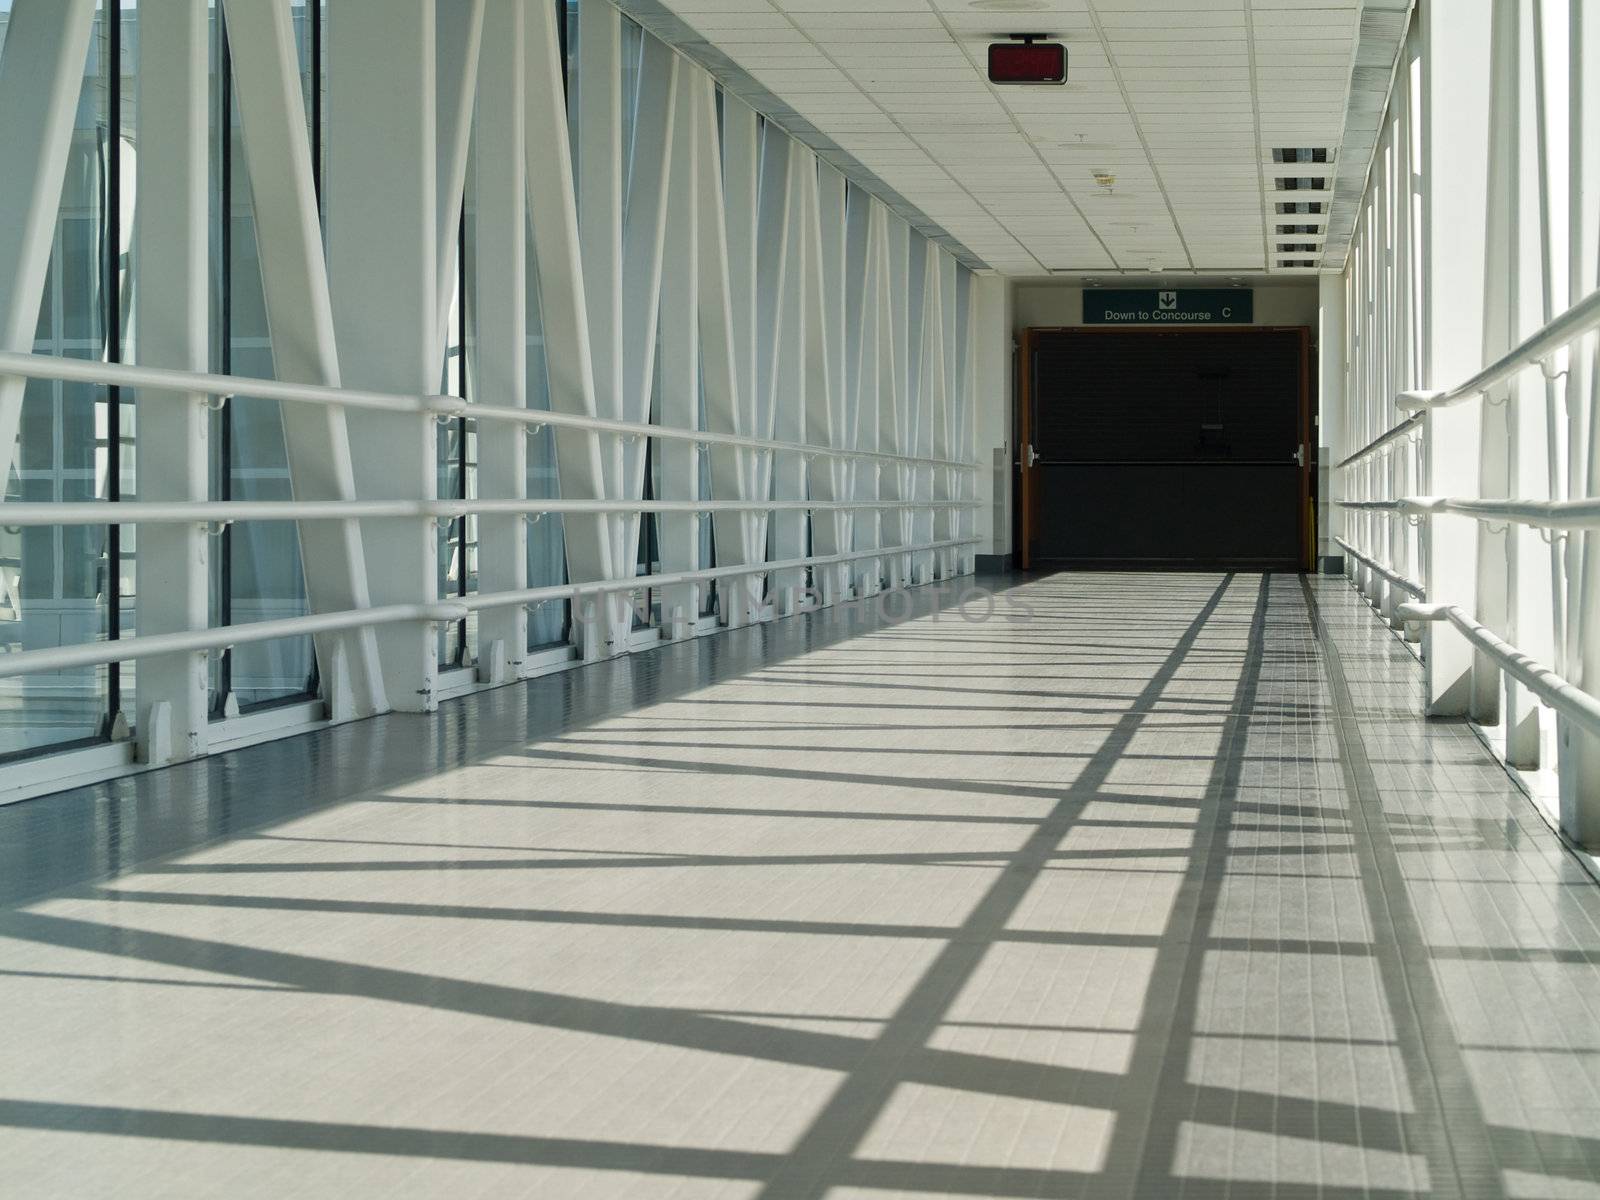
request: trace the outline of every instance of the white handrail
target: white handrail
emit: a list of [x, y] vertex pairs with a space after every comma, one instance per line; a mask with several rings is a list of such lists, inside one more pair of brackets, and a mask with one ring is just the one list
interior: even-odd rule
[[1420, 432], [1423, 418], [1419, 414], [1406, 419], [1379, 436], [1365, 446], [1337, 464], [1334, 469], [1343, 469], [1354, 465], [1363, 459], [1384, 448], [1392, 442], [1411, 434]]
[[1464, 516], [1486, 523], [1508, 523], [1547, 529], [1600, 529], [1600, 498], [1564, 501], [1544, 501], [1505, 499], [1468, 499], [1445, 497], [1406, 497], [1394, 499], [1363, 501], [1335, 501], [1338, 506], [1351, 509], [1390, 511], [1412, 516], [1423, 516], [1444, 513]]
[[457, 602], [390, 606], [310, 615], [206, 629], [157, 634], [0, 654], [0, 678], [142, 659], [157, 655], [208, 650], [282, 638], [409, 621], [444, 622], [466, 619], [469, 610]]
[[1482, 394], [1507, 381], [1524, 368], [1541, 362], [1577, 339], [1600, 328], [1600, 290], [1596, 290], [1553, 320], [1494, 363], [1487, 366], [1462, 384], [1444, 391], [1403, 391], [1397, 399], [1397, 407], [1402, 411], [1412, 412], [1455, 405]]
[[1600, 737], [1600, 701], [1500, 638], [1457, 606], [1448, 604], [1406, 604], [1399, 605], [1397, 612], [1402, 619], [1424, 621], [1448, 621], [1506, 672], [1525, 685], [1532, 694], [1593, 736]]
[[511, 500], [469, 499], [432, 501], [230, 501], [185, 502], [99, 501], [75, 502], [10, 502], [0, 505], [0, 528], [150, 524], [201, 524], [237, 522], [408, 518], [447, 519], [484, 514], [715, 513], [719, 512], [911, 510], [976, 508], [976, 500], [885, 501], [881, 500], [820, 501], [804, 500], [726, 501], [606, 501], [543, 499]]
[[879, 464], [978, 471], [977, 463], [897, 455], [887, 452], [770, 440], [733, 434], [613, 420], [540, 410], [467, 402], [457, 397], [396, 394], [253, 378], [0, 351], [0, 374], [218, 397], [242, 396], [335, 407], [349, 407], [434, 418], [462, 418], [513, 423], [533, 427], [569, 428], [622, 437], [657, 438], [800, 456], [871, 461]]
[[468, 595], [457, 599], [472, 611], [566, 599], [576, 600], [610, 594], [754, 575], [844, 564], [852, 562], [953, 548], [978, 543], [979, 538], [964, 538], [910, 546], [889, 546], [834, 555], [710, 568], [692, 571], [634, 577], [628, 580], [556, 585], [505, 592]]
[[969, 538], [902, 547], [884, 547], [838, 555], [714, 568], [702, 571], [553, 586], [519, 591], [465, 596], [441, 603], [390, 606], [311, 615], [207, 629], [148, 635], [0, 654], [0, 678], [135, 660], [163, 654], [208, 651], [243, 644], [374, 625], [413, 621], [436, 623], [464, 620], [472, 611], [536, 603], [554, 599], [580, 599], [703, 580], [753, 575], [924, 552], [974, 544], [981, 539]]
[[1347, 553], [1398, 588], [1420, 599], [1425, 598], [1426, 592], [1422, 585], [1400, 574], [1391, 567], [1358, 550], [1343, 538], [1334, 538], [1335, 542]]

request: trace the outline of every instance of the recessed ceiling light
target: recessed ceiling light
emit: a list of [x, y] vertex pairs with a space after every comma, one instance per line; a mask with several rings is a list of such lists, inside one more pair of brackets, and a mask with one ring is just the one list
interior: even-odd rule
[[1093, 176], [1097, 185], [1107, 188], [1113, 187], [1117, 181], [1117, 177], [1114, 173], [1099, 171], [1094, 171]]

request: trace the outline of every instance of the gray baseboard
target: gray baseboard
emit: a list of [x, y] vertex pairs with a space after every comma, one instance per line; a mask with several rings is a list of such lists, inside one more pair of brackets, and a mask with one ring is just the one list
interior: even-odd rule
[[1344, 559], [1342, 555], [1323, 556], [1320, 561], [1319, 568], [1321, 574], [1330, 575], [1342, 575], [1344, 571]]
[[975, 573], [980, 575], [989, 574], [1004, 574], [1009, 573], [1015, 568], [1012, 554], [994, 555], [977, 554], [975, 558]]

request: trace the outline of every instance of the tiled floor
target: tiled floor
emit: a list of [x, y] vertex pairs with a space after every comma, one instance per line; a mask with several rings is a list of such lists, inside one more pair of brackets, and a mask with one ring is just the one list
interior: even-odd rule
[[0, 812], [10, 907], [0, 913], [0, 1196], [888, 1197], [893, 1196], [1295, 1197], [1600, 1197], [1600, 894], [1465, 728], [1417, 718], [1418, 666], [1342, 582], [1283, 575], [1083, 575], [1028, 580], [997, 597], [991, 620], [913, 619], [815, 617], [710, 639], [450, 706], [435, 718], [393, 718]]

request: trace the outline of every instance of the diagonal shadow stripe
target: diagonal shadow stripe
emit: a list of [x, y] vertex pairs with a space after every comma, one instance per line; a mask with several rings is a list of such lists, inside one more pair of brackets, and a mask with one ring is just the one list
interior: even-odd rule
[[[956, 937], [947, 942], [909, 991], [870, 1048], [794, 1144], [790, 1155], [759, 1195], [764, 1200], [819, 1200], [832, 1188], [886, 1108], [895, 1089], [906, 1077], [906, 1061], [925, 1049], [962, 990], [974, 976], [994, 938], [1010, 923], [1086, 801], [1107, 781], [1129, 743], [1220, 606], [1235, 577], [1225, 576], [1181, 634], [1166, 660], [1148, 682], [1057, 805], [1011, 856], [1006, 869], [972, 908]], [[1079, 1090], [1059, 1093], [1086, 1104]], [[1125, 1112], [1116, 1125], [1129, 1119]]]
[[[442, 1009], [476, 1016], [846, 1073], [858, 1067], [873, 1042], [849, 1035], [793, 1029], [705, 1015], [693, 1010], [633, 1004], [435, 975], [24, 911], [0, 913], [0, 936], [277, 984], [286, 989]], [[912, 1047], [896, 1066], [896, 1078], [956, 1090], [1061, 1104], [1066, 1097], [1088, 1107], [1117, 1109], [1146, 1100], [1120, 1073], [1026, 1061], [923, 1045]], [[1271, 1130], [1282, 1117], [1307, 1121], [1315, 1110], [1324, 1140], [1382, 1148], [1402, 1147], [1405, 1115], [1390, 1110], [1305, 1102], [1273, 1093], [1217, 1088], [1188, 1088], [1196, 1103], [1233, 1110], [1238, 1127]]]
[[[0, 1099], [0, 1127], [227, 1145], [650, 1174], [695, 1179], [760, 1181], [769, 1178], [785, 1157], [779, 1153], [613, 1141], [201, 1113], [110, 1106]], [[1075, 1194], [1094, 1176], [1074, 1171], [858, 1158], [843, 1168], [842, 1186], [951, 1195], [1030, 1197]], [[1414, 1193], [1349, 1188], [1278, 1185], [1271, 1192], [1228, 1180], [1227, 1196], [1244, 1200], [1403, 1200], [1414, 1200]]]

